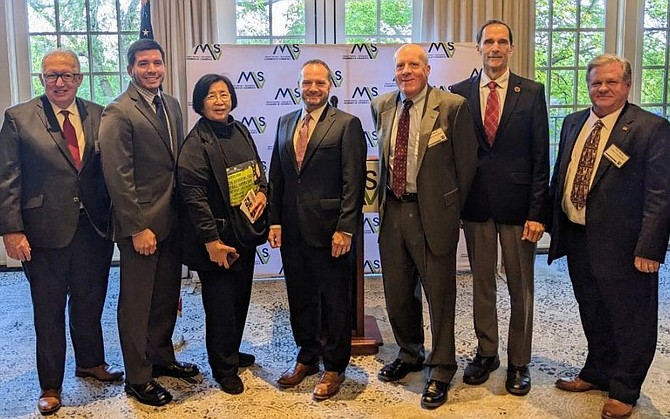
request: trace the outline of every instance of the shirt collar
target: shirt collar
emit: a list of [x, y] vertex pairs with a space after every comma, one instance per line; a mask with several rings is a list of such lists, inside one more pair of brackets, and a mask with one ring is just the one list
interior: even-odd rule
[[159, 96], [162, 100], [163, 99], [161, 93], [160, 88], [157, 93], [152, 92], [147, 89], [144, 88], [138, 84], [133, 81], [131, 81], [132, 84], [137, 90], [149, 103], [153, 103], [153, 100], [155, 96]]
[[[510, 71], [508, 67], [505, 72], [499, 77], [495, 81], [501, 89], [506, 90], [509, 82]], [[480, 88], [487, 87], [488, 83], [493, 80], [482, 70], [480, 80]]]
[[591, 108], [589, 113], [589, 117], [587, 123], [591, 128], [599, 119], [602, 123], [604, 128], [608, 130], [611, 130], [618, 119], [626, 103], [613, 112], [601, 118], [596, 115], [593, 111], [593, 108]]
[[76, 97], [67, 108], [62, 108], [53, 103], [50, 99], [49, 101], [50, 105], [51, 105], [52, 109], [56, 115], [60, 114], [62, 110], [65, 110], [69, 112], [69, 116], [70, 115], [80, 116], [79, 115], [78, 109], [76, 103]]
[[[422, 102], [425, 98], [427, 94], [428, 86], [427, 84], [412, 100], [414, 105], [416, 105]], [[400, 93], [399, 97], [400, 101], [400, 104], [405, 103], [403, 102], [407, 99], [405, 95], [401, 92]]]
[[322, 106], [310, 112], [308, 112], [305, 107], [302, 109], [301, 120], [309, 113], [313, 121], [318, 121], [320, 118], [325, 109], [328, 104], [329, 103], [324, 103]]

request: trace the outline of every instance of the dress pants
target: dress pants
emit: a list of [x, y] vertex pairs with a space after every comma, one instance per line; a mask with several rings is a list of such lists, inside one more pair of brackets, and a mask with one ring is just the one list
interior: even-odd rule
[[118, 306], [118, 326], [127, 380], [130, 384], [142, 384], [152, 379], [152, 364], [169, 364], [175, 360], [172, 338], [176, 319], [181, 283], [181, 268], [179, 242], [176, 233], [172, 233], [164, 240], [158, 243], [156, 252], [152, 255], [145, 256], [135, 251], [130, 237], [119, 240], [118, 244], [120, 252], [121, 283]]
[[425, 239], [417, 202], [400, 202], [388, 193], [379, 238], [380, 253], [387, 310], [395, 339], [400, 347], [399, 357], [403, 362], [416, 363], [424, 354], [423, 312], [420, 283], [425, 293], [429, 308], [432, 338], [432, 349], [424, 364], [428, 369], [427, 378], [449, 383], [456, 371], [455, 344], [454, 330], [456, 291], [455, 275], [456, 271], [456, 245], [453, 252], [439, 256], [432, 253]]
[[478, 341], [477, 353], [481, 356], [491, 357], [498, 354], [499, 339], [498, 330], [496, 276], [498, 241], [499, 236], [511, 305], [510, 321], [508, 335], [508, 362], [515, 366], [523, 366], [529, 363], [531, 358], [534, 300], [534, 266], [536, 243], [521, 240], [524, 226], [499, 224], [490, 219], [485, 222], [465, 222], [465, 236], [467, 244], [468, 255], [473, 276], [473, 310], [475, 330]]
[[313, 247], [305, 245], [301, 239], [296, 242], [282, 242], [281, 255], [285, 274], [292, 330], [296, 344], [300, 348], [297, 359], [301, 364], [310, 365], [317, 363], [320, 355], [322, 355], [325, 371], [344, 372], [349, 362], [351, 353], [352, 310], [351, 305], [351, 260], [353, 256], [351, 251], [338, 258], [331, 257], [331, 247]]
[[623, 272], [612, 272], [606, 275], [595, 274], [592, 268], [585, 227], [568, 222], [565, 237], [568, 267], [576, 299], [579, 305], [580, 316], [588, 344], [588, 354], [584, 365], [579, 374], [580, 378], [609, 391], [609, 397], [633, 405], [639, 397], [642, 384], [654, 357], [657, 339], [658, 299], [658, 274], [638, 272], [634, 266], [634, 258], [631, 252], [630, 268]]
[[109, 272], [114, 243], [99, 236], [86, 215], [82, 213], [79, 218], [78, 226], [72, 241], [67, 247], [57, 249], [33, 247], [31, 260], [22, 263], [30, 285], [36, 334], [37, 368], [41, 389], [61, 389], [64, 375], [66, 348], [65, 315], [66, 304], [69, 312], [69, 326], [77, 367], [89, 368], [105, 363], [102, 327], [100, 322], [106, 296]]
[[250, 301], [255, 259], [255, 251], [253, 250], [240, 256], [234, 263], [230, 269], [223, 269], [211, 271], [198, 271], [202, 289], [202, 297], [205, 314], [206, 336], [206, 345], [209, 363], [211, 367], [214, 378], [218, 379], [237, 374], [239, 365], [239, 350], [242, 339]]

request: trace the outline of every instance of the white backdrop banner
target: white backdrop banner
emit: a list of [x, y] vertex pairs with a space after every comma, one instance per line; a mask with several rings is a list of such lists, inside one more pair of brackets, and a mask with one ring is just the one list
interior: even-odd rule
[[[370, 101], [380, 94], [395, 90], [393, 54], [400, 44], [369, 44], [311, 45], [300, 44], [260, 45], [203, 44], [195, 47], [187, 57], [187, 84], [189, 88], [189, 102], [188, 127], [192, 127], [199, 117], [192, 109], [191, 99], [193, 86], [201, 76], [210, 73], [224, 74], [233, 82], [238, 98], [238, 106], [231, 114], [248, 127], [257, 145], [260, 156], [267, 171], [275, 138], [278, 117], [301, 107], [301, 93], [298, 83], [299, 71], [305, 61], [316, 58], [323, 60], [331, 67], [333, 87], [330, 98], [335, 97], [339, 108], [359, 117], [362, 122], [368, 147], [368, 173], [366, 183], [366, 209], [375, 206], [377, 177], [377, 134], [372, 123]], [[449, 85], [467, 78], [481, 67], [481, 60], [473, 45], [450, 42], [420, 44], [428, 51], [431, 73], [428, 81], [433, 87], [446, 90]], [[365, 236], [364, 257], [365, 273], [381, 273], [377, 243], [379, 220], [377, 212], [365, 212], [364, 231]], [[283, 275], [279, 252], [266, 244], [258, 247], [255, 273], [258, 277]], [[469, 269], [463, 240], [459, 241], [458, 269]]]

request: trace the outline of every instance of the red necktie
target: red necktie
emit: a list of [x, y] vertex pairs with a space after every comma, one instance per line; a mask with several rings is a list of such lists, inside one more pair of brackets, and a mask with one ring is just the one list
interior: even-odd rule
[[81, 161], [78, 142], [75, 130], [69, 118], [70, 111], [65, 110], [61, 110], [61, 114], [64, 116], [64, 120], [62, 128], [62, 133], [66, 140], [68, 147], [69, 151], [78, 170], [81, 168]]
[[494, 81], [490, 81], [487, 85], [490, 90], [487, 98], [484, 121], [484, 128], [488, 143], [491, 147], [495, 141], [495, 137], [499, 122], [500, 104], [497, 89], [498, 84]]
[[395, 196], [399, 198], [405, 193], [406, 185], [407, 164], [408, 146], [410, 118], [409, 110], [413, 104], [412, 100], [405, 99], [401, 114], [398, 121], [396, 141], [394, 151], [394, 155], [393, 176], [391, 188]]
[[586, 200], [590, 187], [591, 178], [595, 164], [600, 136], [603, 125], [602, 120], [597, 120], [584, 145], [578, 164], [577, 172], [573, 181], [570, 199], [576, 209], [580, 210], [585, 206]]
[[296, 144], [296, 159], [297, 167], [298, 171], [300, 171], [306, 151], [307, 145], [309, 141], [309, 124], [312, 117], [308, 112], [304, 118], [299, 130], [297, 143]]

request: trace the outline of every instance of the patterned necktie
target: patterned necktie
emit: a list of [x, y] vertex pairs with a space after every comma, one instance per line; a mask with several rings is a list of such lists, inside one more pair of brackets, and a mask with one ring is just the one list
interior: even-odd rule
[[490, 81], [487, 86], [490, 90], [487, 98], [484, 121], [484, 128], [488, 143], [491, 147], [494, 142], [499, 123], [500, 103], [497, 88], [498, 84], [494, 81]]
[[601, 131], [603, 126], [602, 120], [597, 120], [593, 128], [585, 142], [578, 164], [577, 172], [573, 181], [570, 199], [576, 209], [581, 210], [585, 205], [590, 186], [593, 171], [597, 154]]
[[297, 143], [295, 148], [296, 154], [296, 158], [297, 168], [300, 172], [302, 165], [303, 161], [306, 151], [307, 145], [309, 141], [309, 124], [312, 119], [311, 114], [307, 113], [304, 118], [299, 130]]
[[412, 100], [406, 99], [404, 102], [401, 114], [398, 122], [396, 139], [394, 153], [394, 157], [393, 176], [391, 190], [398, 199], [405, 193], [406, 185], [407, 164], [408, 146], [409, 134], [410, 116], [409, 111], [413, 104]]
[[64, 120], [62, 128], [62, 133], [66, 140], [68, 147], [70, 153], [77, 169], [79, 170], [81, 167], [81, 160], [78, 142], [75, 130], [69, 118], [70, 111], [65, 110], [61, 110], [61, 114], [64, 116]]

